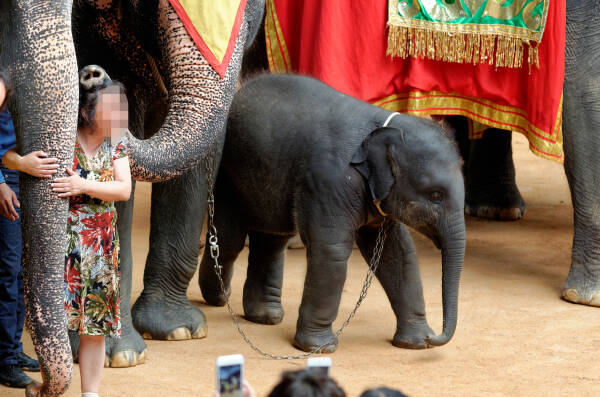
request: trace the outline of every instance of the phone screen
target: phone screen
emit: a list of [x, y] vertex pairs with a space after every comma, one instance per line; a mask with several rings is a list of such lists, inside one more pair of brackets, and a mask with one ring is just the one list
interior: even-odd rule
[[221, 366], [218, 368], [219, 382], [219, 389], [220, 397], [243, 397], [242, 386], [241, 364], [236, 364], [234, 365]]

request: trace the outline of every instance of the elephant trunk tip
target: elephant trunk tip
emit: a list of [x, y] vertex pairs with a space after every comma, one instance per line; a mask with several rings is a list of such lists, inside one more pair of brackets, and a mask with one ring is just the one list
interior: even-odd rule
[[97, 65], [88, 65], [81, 69], [79, 73], [79, 81], [81, 85], [85, 90], [89, 90], [97, 86], [104, 84], [111, 79], [103, 68]]
[[427, 345], [433, 347], [437, 347], [442, 346], [446, 344], [452, 339], [454, 332], [445, 330], [441, 333], [443, 334], [433, 336], [429, 336], [425, 338], [425, 341]]

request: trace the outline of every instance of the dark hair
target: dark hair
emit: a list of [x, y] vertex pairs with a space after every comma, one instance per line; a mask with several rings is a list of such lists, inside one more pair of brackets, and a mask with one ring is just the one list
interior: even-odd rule
[[79, 87], [80, 92], [79, 97], [78, 128], [86, 126], [93, 126], [100, 91], [112, 86], [119, 87], [119, 94], [125, 94], [125, 88], [122, 83], [114, 80], [104, 79], [101, 84], [95, 85], [87, 88], [80, 84]]
[[359, 397], [408, 397], [400, 391], [392, 389], [385, 387], [380, 387], [380, 388], [365, 390]]
[[345, 397], [345, 393], [334, 380], [318, 369], [307, 369], [298, 371], [287, 371], [283, 373], [280, 383], [275, 386], [267, 397]]
[[6, 90], [6, 95], [4, 99], [0, 104], [0, 112], [2, 112], [7, 103], [11, 96], [13, 91], [6, 74], [3, 70], [0, 69], [0, 82], [1, 80], [4, 85]]

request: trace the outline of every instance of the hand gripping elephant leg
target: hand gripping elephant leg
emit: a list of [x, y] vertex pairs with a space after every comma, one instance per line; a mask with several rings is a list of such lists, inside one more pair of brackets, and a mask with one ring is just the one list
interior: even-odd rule
[[566, 57], [563, 117], [563, 133], [565, 156], [565, 169], [570, 188], [574, 210], [574, 233], [571, 269], [562, 290], [562, 297], [571, 302], [600, 307], [600, 162], [597, 157], [600, 150], [600, 60], [598, 56], [598, 35], [600, 35], [600, 14], [589, 11], [598, 9], [598, 1], [581, 2], [567, 1]]
[[[436, 335], [427, 323], [422, 285], [415, 247], [412, 239], [406, 227], [400, 223], [394, 221], [388, 231], [377, 270], [376, 275], [389, 299], [397, 319], [397, 328], [393, 340], [393, 346], [412, 349], [427, 349], [426, 338]], [[359, 229], [357, 236], [357, 243], [365, 260], [370, 264], [378, 232], [377, 228], [366, 226]]]
[[[105, 366], [116, 368], [129, 367], [144, 363], [147, 355], [147, 350], [145, 342], [133, 326], [131, 317], [130, 302], [132, 274], [131, 231], [135, 185], [135, 181], [132, 180], [132, 191], [130, 199], [126, 202], [115, 202], [118, 214], [118, 226], [120, 245], [120, 258], [121, 280], [120, 291], [121, 307], [120, 311], [121, 317], [121, 339], [106, 337], [106, 355]], [[69, 331], [69, 335], [74, 361], [78, 362], [79, 335], [75, 332]]]
[[198, 262], [201, 228], [206, 208], [206, 196], [205, 167], [201, 165], [185, 174], [167, 182], [154, 183], [152, 187], [152, 204], [151, 215], [150, 248], [147, 258], [144, 274], [144, 289], [132, 308], [133, 322], [136, 329], [147, 339], [178, 340], [204, 338], [207, 334], [207, 327], [205, 318], [201, 310], [191, 304], [187, 298], [186, 293], [189, 282], [195, 272]]
[[[239, 254], [243, 250], [247, 232], [235, 193], [227, 189], [225, 184], [217, 183], [215, 191], [215, 213], [214, 220], [217, 231], [219, 250], [218, 262], [222, 268], [221, 273], [226, 293], [230, 293], [230, 282], [233, 275], [233, 264]], [[198, 280], [202, 295], [207, 304], [215, 306], [225, 306], [226, 299], [214, 269], [215, 263], [211, 256], [207, 233], [207, 240], [200, 266]]]
[[250, 240], [247, 276], [244, 286], [243, 302], [245, 318], [251, 322], [266, 324], [278, 324], [282, 321], [284, 313], [281, 303], [281, 293], [283, 281], [284, 257], [285, 250], [289, 236], [271, 235], [259, 232], [251, 232], [249, 236]]

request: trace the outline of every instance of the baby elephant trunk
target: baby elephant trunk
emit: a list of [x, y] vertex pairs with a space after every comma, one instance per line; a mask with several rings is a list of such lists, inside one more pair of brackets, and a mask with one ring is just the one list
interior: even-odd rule
[[466, 239], [464, 215], [461, 210], [461, 214], [455, 214], [451, 217], [446, 218], [439, 229], [441, 237], [442, 263], [442, 284], [443, 306], [443, 330], [441, 334], [432, 337], [426, 338], [426, 343], [430, 346], [441, 346], [449, 342], [453, 336], [456, 328], [457, 317], [458, 290], [461, 271], [464, 258]]

